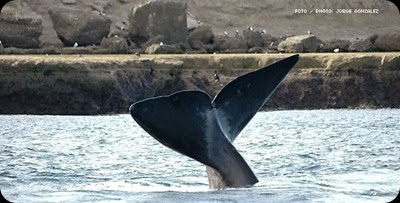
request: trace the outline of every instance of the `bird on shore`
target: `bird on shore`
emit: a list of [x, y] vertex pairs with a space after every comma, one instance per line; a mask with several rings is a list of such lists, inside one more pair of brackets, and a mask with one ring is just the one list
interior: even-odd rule
[[239, 35], [239, 30], [237, 30], [235, 31], [236, 35]]
[[228, 32], [226, 31], [224, 31], [224, 35], [227, 36], [228, 36]]
[[250, 25], [247, 29], [250, 31], [253, 31], [253, 29]]
[[162, 46], [165, 44], [162, 42], [160, 42], [159, 45]]
[[214, 80], [217, 82], [221, 81], [220, 80], [220, 78], [216, 70], [214, 72]]
[[135, 52], [135, 55], [138, 57], [140, 57], [140, 53], [139, 52]]
[[335, 51], [333, 52], [337, 53], [341, 50], [338, 48], [337, 48], [333, 50]]
[[105, 16], [106, 14], [104, 12], [100, 11], [99, 13], [101, 16]]
[[75, 42], [73, 46], [75, 48], [79, 46], [77, 42]]
[[261, 31], [262, 34], [266, 34], [266, 30], [265, 29]]
[[271, 42], [270, 44], [271, 48], [274, 44], [274, 42]]
[[307, 31], [308, 35], [312, 35], [312, 32], [309, 30]]

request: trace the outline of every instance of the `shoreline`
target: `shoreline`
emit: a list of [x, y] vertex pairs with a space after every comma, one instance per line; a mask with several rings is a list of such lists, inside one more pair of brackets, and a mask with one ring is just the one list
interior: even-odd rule
[[[45, 115], [102, 115], [127, 113], [130, 104], [139, 100], [155, 96], [170, 94], [176, 91], [191, 89], [200, 89], [207, 92], [212, 97], [228, 82], [238, 76], [294, 54], [277, 54], [203, 54], [157, 55], [79, 55], [75, 54], [67, 55], [0, 55], [0, 114]], [[272, 110], [311, 110], [315, 109], [400, 108], [400, 52], [370, 52], [358, 53], [300, 53], [300, 60], [271, 97], [263, 109]], [[217, 71], [221, 78], [219, 82], [214, 81], [213, 72]]]

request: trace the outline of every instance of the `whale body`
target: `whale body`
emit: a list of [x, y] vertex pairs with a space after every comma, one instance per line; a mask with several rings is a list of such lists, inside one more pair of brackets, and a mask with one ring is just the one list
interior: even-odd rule
[[142, 128], [154, 138], [167, 147], [202, 163], [206, 165], [210, 188], [220, 189], [230, 187], [244, 187], [254, 185], [258, 180], [248, 164], [232, 144], [235, 139], [247, 124], [262, 107], [288, 73], [298, 61], [299, 55], [294, 55], [254, 71], [240, 76], [225, 85], [213, 100], [207, 93], [197, 90], [180, 91], [167, 96], [163, 96], [146, 99], [132, 104], [129, 109], [131, 116]]

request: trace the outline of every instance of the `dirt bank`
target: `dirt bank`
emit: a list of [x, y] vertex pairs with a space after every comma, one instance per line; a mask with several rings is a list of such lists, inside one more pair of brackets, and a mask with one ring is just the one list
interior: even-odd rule
[[[216, 94], [224, 84], [243, 73], [247, 72], [285, 57], [290, 56], [285, 54], [265, 54], [217, 55], [143, 55], [139, 56], [121, 55], [91, 55], [7, 56], [0, 56], [0, 114], [87, 114], [126, 113], [130, 104], [136, 101], [153, 96], [169, 94], [179, 90], [190, 89], [201, 89], [212, 95]], [[338, 53], [334, 54], [301, 54], [299, 62], [268, 102], [265, 108], [276, 109], [307, 109], [377, 107], [400, 108], [400, 53]], [[214, 80], [214, 70], [220, 75], [220, 83]]]

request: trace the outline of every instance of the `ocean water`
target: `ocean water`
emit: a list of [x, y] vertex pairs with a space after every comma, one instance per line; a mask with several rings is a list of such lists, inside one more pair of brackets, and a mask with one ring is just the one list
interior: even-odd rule
[[233, 143], [256, 174], [260, 182], [249, 188], [218, 190], [209, 189], [204, 165], [166, 148], [144, 132], [129, 115], [85, 116], [51, 116], [5, 115], [0, 116], [0, 189], [5, 197], [14, 202], [387, 202], [395, 198], [400, 189], [400, 109], [381, 109], [377, 110], [319, 110], [259, 112]]

